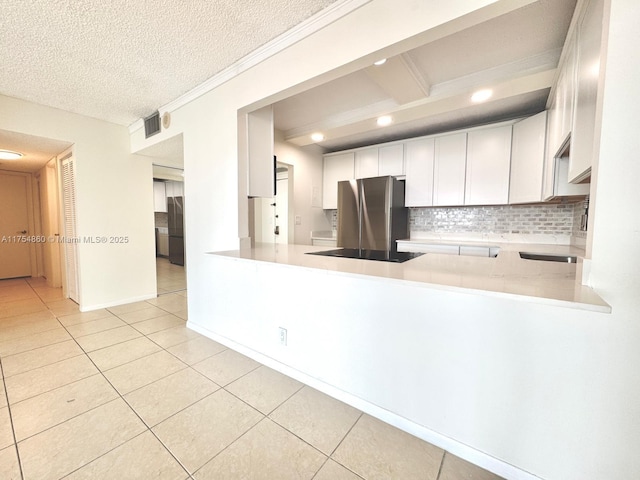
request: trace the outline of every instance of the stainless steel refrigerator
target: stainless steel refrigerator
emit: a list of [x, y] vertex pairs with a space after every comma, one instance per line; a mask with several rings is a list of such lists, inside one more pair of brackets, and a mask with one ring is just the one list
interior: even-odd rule
[[167, 197], [168, 221], [169, 259], [171, 263], [179, 265], [184, 265], [184, 229], [183, 225], [184, 219], [184, 201], [183, 197]]
[[408, 238], [408, 209], [404, 206], [405, 188], [405, 183], [391, 176], [385, 176], [338, 182], [337, 241], [337, 246], [347, 249], [357, 249], [361, 251], [373, 251], [388, 255], [397, 254], [396, 240]]

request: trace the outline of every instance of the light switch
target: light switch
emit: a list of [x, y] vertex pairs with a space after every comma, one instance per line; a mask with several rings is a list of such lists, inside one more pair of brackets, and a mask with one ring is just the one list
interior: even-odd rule
[[301, 217], [300, 215], [296, 215], [295, 218], [295, 225], [301, 225]]

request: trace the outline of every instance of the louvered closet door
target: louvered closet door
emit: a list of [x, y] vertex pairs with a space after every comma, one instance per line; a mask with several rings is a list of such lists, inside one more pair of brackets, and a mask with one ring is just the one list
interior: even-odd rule
[[73, 157], [69, 157], [61, 161], [61, 174], [63, 203], [64, 223], [64, 243], [66, 274], [67, 293], [69, 297], [79, 304], [77, 259], [76, 212], [75, 181], [75, 161]]

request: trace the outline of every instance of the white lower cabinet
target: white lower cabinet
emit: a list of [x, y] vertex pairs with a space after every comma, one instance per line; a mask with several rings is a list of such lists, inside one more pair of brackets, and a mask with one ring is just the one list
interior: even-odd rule
[[467, 144], [467, 133], [460, 133], [435, 138], [434, 153], [433, 203], [434, 206], [449, 206], [464, 205], [465, 195], [465, 175]]
[[169, 257], [169, 238], [168, 234], [164, 233], [162, 233], [158, 235], [158, 255], [165, 257]]
[[434, 154], [435, 140], [432, 138], [407, 142], [405, 145], [405, 167], [406, 171], [405, 188], [405, 206], [410, 207], [424, 207], [433, 205]]
[[541, 201], [544, 169], [547, 111], [545, 111], [514, 124], [513, 129], [509, 194], [509, 204], [537, 202]]
[[509, 187], [511, 152], [512, 125], [469, 131], [468, 136], [466, 177], [465, 186], [465, 205], [494, 205], [507, 204], [509, 197]]
[[323, 209], [337, 209], [337, 184], [339, 181], [350, 180], [354, 178], [354, 152], [329, 155], [324, 156], [323, 181]]

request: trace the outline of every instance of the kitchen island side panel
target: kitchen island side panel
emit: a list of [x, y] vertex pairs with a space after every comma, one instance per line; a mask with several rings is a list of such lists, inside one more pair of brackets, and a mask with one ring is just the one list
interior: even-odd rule
[[[273, 368], [292, 369], [335, 389], [372, 406], [370, 413], [389, 411], [392, 417], [383, 419], [462, 456], [481, 458], [480, 465], [496, 471], [491, 459], [497, 459], [499, 473], [512, 478], [526, 472], [542, 478], [559, 478], [543, 468], [552, 459], [567, 466], [564, 478], [589, 478], [579, 464], [562, 459], [563, 444], [571, 443], [580, 453], [578, 458], [590, 458], [600, 449], [596, 425], [588, 420], [602, 408], [597, 396], [590, 395], [590, 385], [595, 385], [599, 368], [606, 360], [594, 346], [606, 335], [609, 315], [440, 289], [412, 282], [392, 282], [387, 279], [212, 255], [206, 259], [211, 275], [209, 301], [198, 306], [208, 313], [189, 325], [217, 339], [241, 345], [247, 354], [274, 360]], [[278, 327], [288, 329], [287, 347], [279, 344]]]

